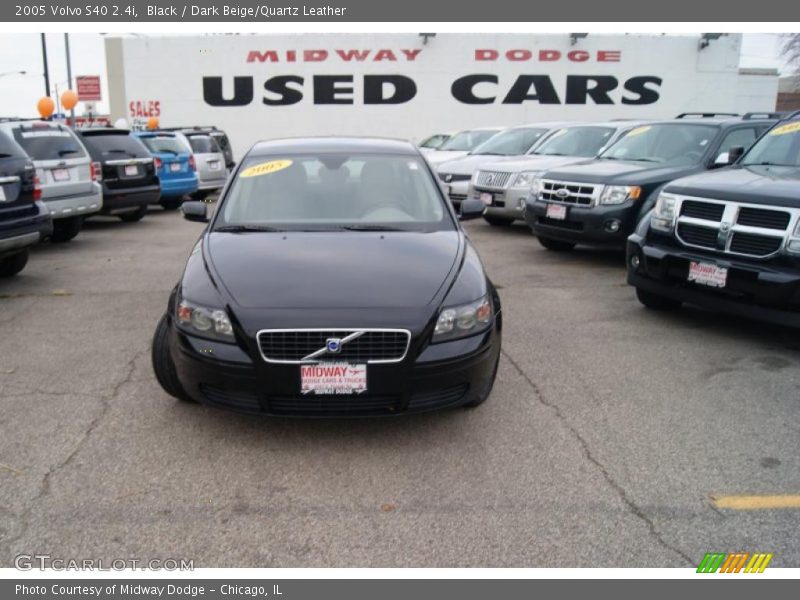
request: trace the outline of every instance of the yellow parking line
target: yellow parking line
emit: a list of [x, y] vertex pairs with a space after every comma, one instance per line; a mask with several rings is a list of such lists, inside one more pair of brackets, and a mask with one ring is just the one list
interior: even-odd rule
[[740, 495], [718, 496], [711, 496], [711, 500], [716, 508], [739, 510], [789, 509], [800, 509], [800, 494], [787, 494], [785, 495]]

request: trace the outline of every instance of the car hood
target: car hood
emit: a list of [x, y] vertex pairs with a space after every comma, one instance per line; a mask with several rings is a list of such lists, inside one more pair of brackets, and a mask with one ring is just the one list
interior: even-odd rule
[[578, 163], [592, 161], [585, 157], [565, 156], [527, 155], [523, 157], [517, 157], [507, 160], [494, 161], [482, 165], [484, 170], [495, 170], [515, 173], [527, 171], [544, 171]]
[[659, 166], [658, 164], [640, 161], [625, 161], [601, 159], [594, 159], [546, 171], [545, 178], [578, 182], [629, 185], [643, 185], [668, 181], [684, 176], [692, 174], [703, 168], [702, 165]]
[[483, 167], [488, 163], [502, 162], [505, 160], [514, 160], [520, 158], [517, 156], [504, 157], [495, 155], [470, 154], [454, 160], [448, 160], [438, 165], [437, 170], [439, 173], [460, 175], [471, 175], [477, 169]]
[[427, 153], [423, 156], [434, 166], [437, 166], [446, 161], [448, 161], [466, 156], [469, 152], [465, 151], [449, 151], [436, 150]]
[[206, 239], [206, 255], [216, 276], [238, 306], [246, 308], [312, 308], [329, 309], [352, 308], [379, 309], [421, 307], [431, 302], [443, 286], [448, 286], [454, 274], [461, 241], [459, 231], [425, 232], [334, 232], [230, 233], [211, 232]]
[[800, 186], [800, 167], [791, 167], [754, 165], [754, 166], [728, 168], [679, 179], [669, 184], [665, 190], [685, 195], [758, 204], [792, 207], [800, 207], [800, 196], [797, 191]]

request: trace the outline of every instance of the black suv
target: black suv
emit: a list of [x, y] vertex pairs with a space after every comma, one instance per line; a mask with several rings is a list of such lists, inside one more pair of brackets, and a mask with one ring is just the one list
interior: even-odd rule
[[232, 148], [227, 134], [222, 130], [214, 126], [194, 126], [192, 127], [175, 127], [163, 129], [167, 131], [175, 131], [183, 133], [186, 135], [205, 133], [214, 139], [217, 143], [224, 156], [227, 169], [232, 171], [236, 165], [233, 155]]
[[28, 248], [42, 239], [52, 234], [52, 221], [47, 209], [41, 200], [41, 191], [37, 183], [34, 166], [24, 150], [4, 132], [0, 132], [0, 277], [10, 277], [21, 271], [26, 265], [28, 258]]
[[117, 216], [122, 220], [127, 222], [138, 221], [146, 215], [148, 204], [157, 204], [160, 197], [160, 183], [156, 173], [153, 157], [145, 145], [138, 138], [131, 136], [129, 130], [114, 128], [90, 128], [76, 131], [94, 160], [101, 164], [101, 175], [103, 191], [103, 207], [100, 214]]
[[731, 168], [676, 180], [665, 187], [649, 217], [644, 219], [627, 243], [628, 282], [636, 288], [638, 298], [646, 306], [658, 309], [675, 308], [684, 302], [734, 314], [800, 327], [800, 114], [799, 110], [769, 131]]
[[569, 250], [580, 243], [624, 248], [626, 240], [642, 217], [654, 204], [663, 186], [678, 178], [729, 165], [783, 115], [775, 113], [749, 113], [743, 116], [714, 113], [686, 113], [673, 120], [649, 123], [633, 129], [594, 159], [549, 171], [533, 180], [526, 206], [526, 220], [536, 234], [541, 244], [550, 250]]

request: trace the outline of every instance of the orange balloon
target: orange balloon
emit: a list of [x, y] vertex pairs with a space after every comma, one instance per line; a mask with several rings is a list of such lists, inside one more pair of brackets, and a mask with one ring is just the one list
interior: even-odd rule
[[159, 119], [156, 117], [150, 117], [147, 122], [147, 128], [151, 130], [157, 129], [159, 126]]
[[43, 119], [47, 119], [54, 113], [55, 107], [55, 103], [52, 98], [45, 96], [40, 99], [37, 104], [37, 109], [40, 115]]
[[61, 98], [61, 103], [63, 107], [67, 110], [71, 110], [75, 107], [79, 100], [77, 93], [71, 90], [67, 90], [62, 93]]

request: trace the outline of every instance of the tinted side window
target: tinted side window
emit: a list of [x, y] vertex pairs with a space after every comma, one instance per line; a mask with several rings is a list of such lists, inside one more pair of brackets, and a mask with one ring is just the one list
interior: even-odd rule
[[757, 138], [759, 133], [755, 127], [748, 127], [733, 130], [729, 132], [724, 136], [719, 148], [718, 153], [728, 153], [732, 147], [742, 146], [745, 150], [750, 147]]
[[0, 158], [14, 157], [15, 158], [22, 158], [26, 157], [24, 150], [4, 132], [0, 132]]

